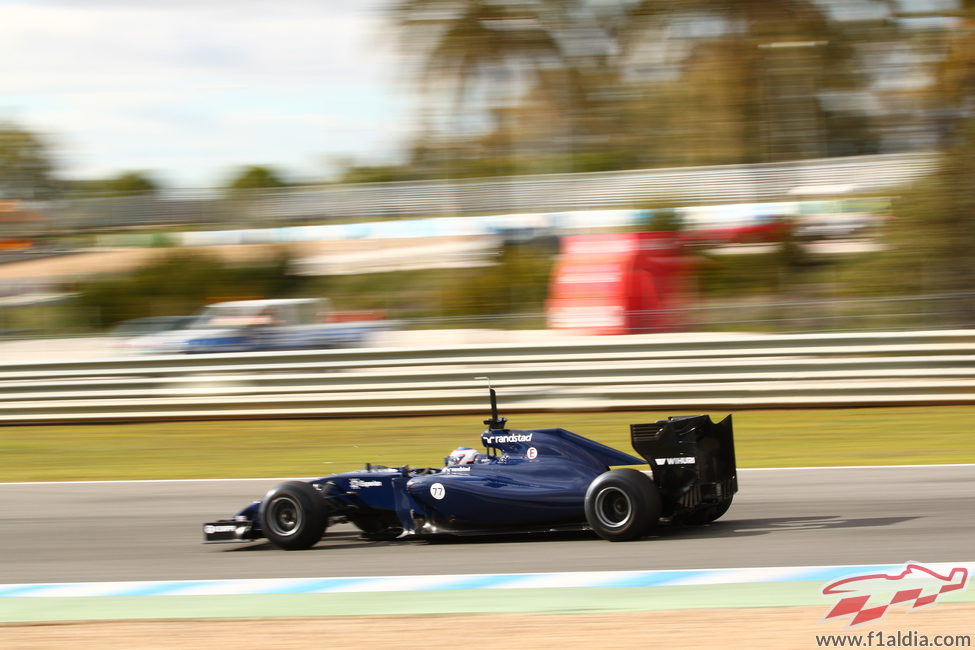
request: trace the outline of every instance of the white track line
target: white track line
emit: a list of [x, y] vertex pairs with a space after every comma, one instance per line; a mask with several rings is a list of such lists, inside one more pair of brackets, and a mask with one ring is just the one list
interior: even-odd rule
[[[607, 571], [551, 573], [471, 574], [298, 578], [274, 578], [160, 581], [127, 581], [70, 583], [0, 584], [0, 603], [6, 598], [175, 596], [200, 595], [244, 595], [401, 592], [460, 590], [602, 588], [686, 586], [796, 582], [827, 582], [852, 575], [876, 573], [895, 574], [903, 570], [903, 565], [828, 565], [818, 566], [626, 571]], [[929, 568], [946, 574], [958, 566], [975, 572], [975, 562], [924, 564]]]

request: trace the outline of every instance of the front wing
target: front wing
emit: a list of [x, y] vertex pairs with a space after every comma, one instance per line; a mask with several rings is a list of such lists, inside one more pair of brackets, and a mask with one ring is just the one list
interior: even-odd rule
[[222, 543], [247, 542], [259, 539], [264, 536], [254, 530], [254, 525], [252, 521], [246, 519], [240, 520], [231, 519], [209, 522], [203, 525], [204, 543]]

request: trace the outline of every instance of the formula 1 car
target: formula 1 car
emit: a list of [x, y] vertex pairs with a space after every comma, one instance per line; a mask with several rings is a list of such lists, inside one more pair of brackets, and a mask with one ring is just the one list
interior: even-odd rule
[[[393, 539], [426, 536], [578, 530], [590, 529], [608, 541], [628, 541], [647, 535], [661, 522], [702, 525], [720, 518], [730, 507], [737, 485], [731, 415], [716, 424], [706, 415], [673, 417], [650, 424], [631, 424], [631, 444], [642, 459], [560, 428], [525, 430], [505, 429], [506, 418], [499, 417], [495, 391], [490, 388], [491, 416], [481, 437], [486, 454], [461, 446], [448, 457], [443, 468], [392, 468], [367, 464], [364, 469], [306, 481], [286, 481], [230, 518], [204, 524], [204, 542], [247, 542], [263, 538], [285, 550], [306, 549], [318, 543], [329, 525], [350, 521], [369, 539]], [[649, 465], [649, 471], [620, 466]]]

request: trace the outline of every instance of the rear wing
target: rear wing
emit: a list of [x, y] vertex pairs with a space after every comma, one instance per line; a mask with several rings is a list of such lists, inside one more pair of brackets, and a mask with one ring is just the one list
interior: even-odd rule
[[732, 419], [730, 415], [716, 424], [706, 415], [674, 417], [647, 424], [631, 424], [631, 442], [634, 450], [651, 465], [654, 480], [663, 497], [665, 514], [673, 514], [719, 503], [730, 498], [737, 490], [737, 482]]

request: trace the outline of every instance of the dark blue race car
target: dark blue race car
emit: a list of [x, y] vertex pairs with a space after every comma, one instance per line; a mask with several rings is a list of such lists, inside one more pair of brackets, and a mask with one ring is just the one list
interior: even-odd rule
[[481, 437], [486, 454], [464, 447], [454, 450], [443, 468], [410, 469], [367, 465], [362, 470], [331, 475], [308, 481], [289, 481], [279, 485], [229, 519], [204, 524], [205, 542], [244, 542], [265, 538], [282, 549], [297, 550], [315, 546], [331, 523], [352, 522], [371, 540], [443, 535], [470, 535], [591, 529], [607, 541], [625, 541], [642, 537], [662, 522], [705, 524], [720, 518], [730, 507], [737, 485], [731, 416], [716, 424], [706, 415], [673, 417], [653, 423], [631, 425], [631, 442], [639, 458], [560, 428], [525, 430], [505, 429], [506, 418], [499, 418], [494, 389], [490, 390], [492, 414]]

